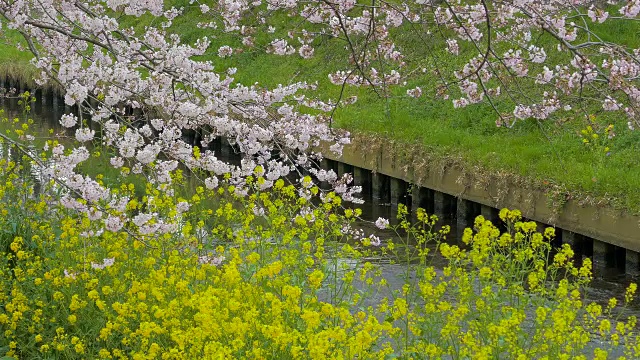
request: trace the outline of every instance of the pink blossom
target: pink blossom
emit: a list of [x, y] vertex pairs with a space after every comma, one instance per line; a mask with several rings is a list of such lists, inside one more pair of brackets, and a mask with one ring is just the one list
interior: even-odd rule
[[102, 263], [93, 263], [92, 261], [91, 266], [94, 270], [95, 269], [101, 270], [111, 266], [115, 263], [115, 258], [107, 258], [103, 259]]
[[301, 57], [307, 59], [312, 57], [314, 53], [314, 48], [306, 44], [304, 44], [299, 48], [298, 52]]
[[76, 125], [77, 121], [77, 117], [75, 115], [71, 114], [63, 114], [60, 120], [60, 123], [63, 127], [70, 128]]
[[108, 231], [115, 232], [119, 231], [123, 226], [124, 225], [120, 217], [113, 216], [109, 216], [105, 221], [105, 227]]
[[228, 57], [232, 55], [233, 55], [233, 50], [230, 46], [224, 45], [226, 46], [221, 46], [218, 50], [218, 56], [222, 58]]
[[81, 129], [77, 129], [75, 135], [76, 139], [80, 142], [84, 142], [91, 141], [95, 135], [95, 131], [92, 130], [88, 128], [79, 128]]
[[381, 245], [381, 241], [379, 237], [373, 234], [368, 237], [371, 245], [375, 247], [379, 247]]
[[446, 40], [447, 46], [447, 51], [455, 55], [458, 55], [459, 53], [459, 47], [456, 39], [448, 39]]
[[411, 96], [409, 97], [417, 98], [421, 96], [422, 94], [422, 89], [419, 87], [415, 87], [415, 88], [407, 90], [407, 95]]
[[184, 201], [180, 201], [176, 206], [176, 210], [181, 213], [183, 213], [189, 210], [190, 206], [189, 203], [188, 203]]
[[276, 39], [271, 42], [269, 52], [271, 52], [277, 55], [289, 55], [294, 53], [295, 49], [290, 45], [288, 43], [286, 39]]
[[223, 263], [226, 258], [224, 255], [217, 256], [207, 255], [203, 255], [198, 258], [199, 263], [202, 264], [206, 264], [215, 266], [219, 266]]
[[389, 226], [389, 222], [388, 220], [381, 217], [380, 217], [376, 220], [375, 225], [380, 229], [385, 229]]
[[110, 160], [110, 164], [115, 168], [119, 168], [123, 166], [124, 164], [124, 159], [120, 157], [112, 157]]
[[205, 186], [209, 189], [211, 190], [216, 188], [218, 185], [218, 181], [217, 177], [213, 176], [206, 179], [205, 180]]

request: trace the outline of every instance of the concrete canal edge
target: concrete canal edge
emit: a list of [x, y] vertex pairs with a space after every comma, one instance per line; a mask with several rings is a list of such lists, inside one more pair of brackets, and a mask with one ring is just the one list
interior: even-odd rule
[[577, 258], [592, 257], [595, 274], [602, 274], [612, 269], [634, 276], [640, 276], [640, 217], [607, 205], [595, 204], [564, 197], [556, 200], [544, 187], [528, 184], [506, 174], [477, 175], [477, 169], [465, 169], [455, 161], [431, 161], [424, 150], [408, 149], [405, 145], [387, 141], [376, 140], [372, 137], [352, 135], [352, 144], [345, 146], [342, 156], [338, 157], [328, 151], [323, 151], [327, 160], [322, 167], [331, 167], [339, 173], [350, 172], [354, 174], [354, 183], [367, 187], [374, 197], [395, 205], [403, 202], [413, 208], [422, 207], [439, 215], [451, 214], [457, 221], [457, 228], [461, 230], [472, 225], [474, 217], [481, 214], [493, 221], [497, 220], [498, 208], [520, 209], [525, 218], [546, 225], [555, 227], [557, 236], [555, 244], [569, 243], [577, 254]]

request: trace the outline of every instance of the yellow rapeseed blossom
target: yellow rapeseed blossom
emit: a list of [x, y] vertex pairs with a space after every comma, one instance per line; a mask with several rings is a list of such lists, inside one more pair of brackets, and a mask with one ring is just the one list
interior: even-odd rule
[[[10, 211], [1, 211], [0, 222], [5, 230], [17, 216], [26, 230], [7, 237], [0, 263], [0, 356], [27, 358], [184, 359], [247, 358], [328, 359], [443, 358], [461, 359], [528, 358], [555, 359], [606, 356], [608, 348], [594, 351], [588, 345], [597, 336], [624, 347], [630, 355], [637, 354], [636, 319], [609, 319], [619, 304], [611, 302], [605, 312], [598, 305], [584, 304], [583, 290], [591, 275], [591, 264], [587, 258], [579, 269], [572, 266], [573, 251], [566, 245], [553, 257], [549, 243], [554, 235], [553, 229], [538, 233], [536, 223], [523, 222], [520, 211], [501, 209], [500, 218], [508, 224], [506, 232], [481, 216], [463, 234], [464, 245], [442, 242], [449, 229], [437, 227], [437, 217], [417, 209], [418, 223], [410, 224], [407, 207], [399, 206], [397, 232], [407, 234], [412, 243], [395, 237], [378, 248], [350, 235], [362, 210], [342, 208], [347, 205], [338, 194], [323, 192], [306, 176], [300, 185], [312, 196], [322, 195], [302, 201], [296, 188], [279, 179], [269, 192], [259, 190], [264, 170], [256, 166], [245, 197], [234, 194], [238, 188], [221, 177], [218, 188], [197, 187], [188, 193], [188, 177], [182, 170], [171, 173], [172, 184], [155, 185], [131, 173], [110, 190], [124, 198], [122, 204], [100, 203], [108, 215], [126, 222], [121, 231], [98, 231], [100, 225], [86, 214], [58, 207], [51, 194], [35, 195], [22, 185], [8, 161], [0, 160], [0, 196]], [[147, 234], [131, 221], [136, 215], [154, 213], [148, 224], [155, 226], [164, 221], [176, 230]], [[628, 287], [624, 300], [631, 301], [638, 287]], [[443, 263], [436, 267], [432, 262], [436, 252]], [[95, 179], [108, 186], [108, 174]], [[381, 258], [393, 264], [381, 266], [377, 261]], [[95, 149], [105, 155], [110, 150]]]

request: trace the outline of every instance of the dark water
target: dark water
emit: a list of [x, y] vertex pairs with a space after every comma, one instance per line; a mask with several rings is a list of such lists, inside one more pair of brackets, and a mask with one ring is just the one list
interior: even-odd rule
[[[31, 104], [31, 111], [28, 116], [35, 121], [31, 131], [39, 138], [64, 137], [64, 129], [58, 122], [61, 115], [73, 111], [64, 105], [63, 101], [49, 98], [46, 103], [38, 101]], [[363, 210], [363, 221], [356, 224], [368, 234], [374, 234], [384, 241], [397, 238], [398, 234], [392, 230], [380, 230], [373, 223], [379, 217], [389, 219], [392, 224], [397, 223], [396, 216], [396, 208], [388, 204], [381, 204], [379, 200], [364, 195], [365, 204], [357, 206]], [[587, 299], [604, 304], [612, 297], [616, 297], [622, 303], [625, 290], [629, 283], [638, 280], [622, 274], [611, 273], [594, 279], [587, 293]], [[401, 275], [405, 267], [396, 265], [386, 265], [390, 259], [378, 258], [373, 260], [381, 264], [390, 287], [399, 289], [405, 283]], [[0, 98], [0, 109], [4, 110], [4, 114], [0, 118], [7, 117], [11, 119], [16, 117], [21, 118], [25, 116], [17, 99], [8, 99]], [[449, 225], [451, 230], [445, 239], [449, 242], [459, 243], [455, 219], [450, 217], [446, 217], [436, 226], [436, 230], [445, 225]], [[631, 305], [626, 315], [633, 315], [640, 318], [640, 300], [635, 300]], [[434, 265], [441, 268], [445, 263], [442, 258], [436, 256], [432, 259]]]

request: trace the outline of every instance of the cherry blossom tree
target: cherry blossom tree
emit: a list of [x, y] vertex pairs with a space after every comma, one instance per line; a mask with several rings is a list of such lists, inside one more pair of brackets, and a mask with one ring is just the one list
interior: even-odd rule
[[[331, 143], [330, 150], [338, 154], [349, 141], [349, 134], [329, 128], [332, 110], [355, 100], [341, 95], [336, 100], [310, 97], [315, 84], [303, 81], [270, 87], [259, 84], [242, 84], [234, 80], [235, 68], [221, 69], [212, 61], [197, 60], [211, 50], [221, 58], [232, 58], [243, 51], [258, 51], [280, 56], [314, 57], [318, 48], [328, 41], [345, 52], [343, 67], [325, 75], [342, 90], [349, 86], [368, 87], [384, 98], [400, 91], [431, 102], [431, 95], [451, 100], [455, 108], [488, 101], [495, 110], [498, 126], [512, 126], [523, 118], [550, 119], [558, 112], [588, 113], [593, 108], [624, 113], [632, 130], [638, 123], [640, 52], [631, 45], [605, 41], [596, 29], [603, 23], [638, 21], [640, 1], [613, 3], [574, 0], [456, 1], [370, 1], [224, 0], [215, 2], [193, 1], [183, 7], [166, 7], [164, 1], [2, 0], [0, 8], [3, 29], [20, 33], [40, 72], [39, 84], [56, 83], [65, 89], [65, 104], [82, 109], [59, 119], [63, 126], [75, 129], [75, 137], [81, 144], [95, 139], [96, 131], [86, 127], [82, 113], [89, 113], [91, 122], [100, 123], [100, 141], [114, 149], [111, 166], [146, 175], [159, 190], [171, 182], [171, 174], [181, 164], [204, 175], [202, 184], [214, 189], [223, 179], [233, 185], [238, 196], [248, 193], [247, 176], [258, 175], [264, 179], [259, 188], [267, 189], [279, 178], [307, 169], [320, 181], [330, 181], [345, 200], [354, 200], [359, 188], [346, 186], [351, 178], [338, 179], [334, 172], [315, 169], [311, 164], [322, 156], [313, 151], [322, 143]], [[122, 209], [124, 203], [96, 181], [76, 171], [78, 164], [88, 160], [90, 153], [84, 145], [70, 150], [59, 145], [51, 149], [55, 162], [48, 172], [85, 200], [69, 196], [63, 199], [68, 207], [87, 212], [113, 230], [120, 228], [124, 220], [100, 209]], [[199, 11], [200, 26], [212, 34], [187, 44], [170, 30], [175, 19], [188, 12]], [[231, 165], [208, 147], [218, 138], [227, 138], [242, 156], [241, 165]], [[157, 17], [153, 24], [140, 29], [124, 25], [124, 21], [146, 16]], [[220, 34], [232, 35], [234, 42], [211, 49], [210, 39]], [[182, 135], [193, 130], [202, 135], [197, 144], [187, 142]], [[141, 229], [149, 221], [147, 213], [133, 220]], [[147, 231], [171, 231], [173, 226], [159, 224]], [[433, 79], [428, 88], [414, 85], [425, 78]], [[308, 184], [300, 184], [301, 194], [308, 194]]]

